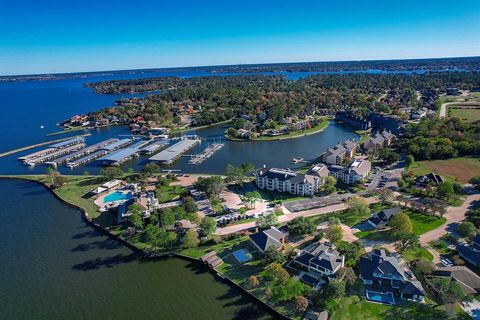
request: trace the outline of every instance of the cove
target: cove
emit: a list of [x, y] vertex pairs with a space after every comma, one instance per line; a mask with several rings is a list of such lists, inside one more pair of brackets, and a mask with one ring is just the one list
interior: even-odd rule
[[1, 228], [0, 233], [0, 319], [254, 319], [273, 319], [274, 315], [237, 289], [218, 280], [199, 263], [176, 258], [156, 260], [144, 260], [119, 242], [88, 226], [82, 219], [77, 209], [70, 208], [58, 200], [45, 187], [30, 181], [0, 179], [0, 199], [2, 206], [0, 213]]

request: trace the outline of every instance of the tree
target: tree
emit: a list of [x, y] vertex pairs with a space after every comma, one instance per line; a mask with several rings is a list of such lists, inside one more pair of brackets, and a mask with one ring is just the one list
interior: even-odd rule
[[342, 239], [343, 237], [343, 230], [341, 226], [339, 225], [330, 225], [326, 230], [325, 232], [325, 236], [332, 242], [334, 243]]
[[50, 185], [53, 186], [55, 185], [55, 179], [61, 174], [58, 171], [53, 168], [49, 167], [47, 170], [46, 176], [50, 181]]
[[435, 290], [439, 298], [446, 306], [447, 313], [451, 315], [455, 314], [455, 304], [460, 301], [471, 300], [464, 294], [462, 289], [458, 283], [449, 278], [431, 278], [430, 282], [432, 286]]
[[200, 225], [201, 230], [203, 235], [208, 235], [212, 234], [216, 231], [217, 223], [214, 218], [210, 217], [204, 217], [201, 222]]
[[384, 188], [379, 190], [378, 191], [379, 197], [382, 202], [391, 202], [394, 198], [394, 194], [392, 190], [388, 188]]
[[278, 218], [275, 212], [273, 212], [269, 214], [266, 214], [257, 218], [256, 222], [256, 226], [257, 226], [261, 228], [265, 228], [269, 227], [278, 223]]
[[446, 182], [439, 183], [436, 189], [436, 193], [441, 199], [445, 198], [449, 199], [450, 197], [454, 192], [454, 188], [452, 183], [448, 181], [444, 181]]
[[290, 275], [287, 270], [284, 269], [281, 265], [281, 264], [277, 262], [273, 262], [266, 267], [265, 272], [266, 276], [271, 280], [280, 283], [286, 283], [290, 277]]
[[183, 246], [186, 248], [193, 248], [198, 246], [199, 244], [199, 240], [197, 234], [197, 232], [193, 229], [191, 229], [187, 231], [184, 238]]
[[406, 166], [406, 167], [410, 167], [414, 162], [414, 159], [413, 155], [408, 155], [406, 158], [405, 162]]
[[257, 286], [261, 283], [260, 282], [257, 276], [255, 275], [251, 275], [248, 280], [250, 287], [252, 288], [259, 287]]
[[341, 298], [345, 296], [346, 288], [346, 283], [338, 279], [332, 279], [327, 286], [327, 291], [329, 296], [335, 298]]
[[115, 179], [120, 178], [123, 176], [124, 172], [118, 167], [115, 167], [111, 166], [109, 167], [103, 168], [100, 170], [100, 174], [103, 178], [105, 180], [111, 180]]
[[346, 202], [349, 211], [354, 214], [357, 215], [366, 215], [370, 214], [370, 209], [368, 203], [366, 199], [360, 196], [356, 196], [349, 198]]
[[188, 196], [183, 198], [184, 204], [183, 203], [184, 208], [187, 213], [196, 213], [198, 210], [198, 208], [194, 199], [193, 198]]
[[303, 296], [299, 296], [295, 298], [295, 309], [300, 312], [303, 312], [307, 310], [308, 308], [308, 299]]
[[406, 233], [410, 233], [413, 231], [413, 227], [409, 216], [405, 213], [403, 211], [392, 217], [388, 224], [390, 227], [390, 231], [395, 238], [399, 235]]
[[472, 177], [469, 181], [475, 188], [480, 188], [480, 176], [476, 176]]
[[285, 283], [273, 287], [272, 292], [272, 298], [276, 301], [286, 301], [291, 300], [297, 297], [302, 296], [305, 290], [305, 286], [299, 281], [293, 278], [289, 278]]
[[270, 246], [265, 250], [263, 259], [264, 259], [266, 263], [283, 263], [285, 259], [281, 252], [274, 246]]
[[398, 241], [395, 244], [395, 248], [398, 252], [402, 253], [407, 251], [407, 250], [411, 248], [415, 248], [419, 246], [419, 237], [416, 235], [412, 233], [402, 233], [404, 234], [399, 234], [397, 237]]
[[60, 187], [68, 183], [68, 178], [64, 176], [60, 175], [59, 175], [55, 177], [54, 182], [54, 187]]
[[248, 179], [249, 178], [250, 178], [255, 171], [255, 166], [251, 163], [245, 163], [240, 166], [241, 170], [242, 169], [244, 177]]
[[167, 209], [163, 209], [160, 214], [160, 219], [162, 226], [166, 228], [171, 227], [175, 224], [176, 218], [174, 212], [169, 208], [165, 208]]
[[245, 199], [247, 203], [247, 207], [248, 207], [251, 209], [255, 208], [255, 204], [257, 200], [258, 201], [262, 199], [260, 193], [257, 191], [250, 191], [252, 192], [247, 192], [245, 195]]
[[243, 182], [245, 175], [245, 173], [242, 167], [235, 167], [231, 164], [227, 164], [226, 169], [226, 179], [227, 183], [233, 183], [235, 184], [243, 187]]
[[160, 167], [156, 164], [152, 162], [147, 164], [146, 164], [142, 170], [146, 175], [151, 176], [154, 174], [159, 172], [160, 171]]
[[212, 176], [210, 177], [199, 177], [197, 181], [196, 181], [194, 185], [199, 189], [208, 194], [206, 195], [213, 196], [217, 196], [226, 189], [226, 185], [222, 177], [218, 176]]
[[472, 209], [467, 212], [466, 216], [466, 220], [473, 223], [477, 229], [478, 228], [480, 227], [480, 209], [478, 208], [474, 209]]
[[399, 161], [400, 159], [400, 155], [397, 153], [385, 147], [378, 150], [378, 157], [383, 160], [386, 164], [391, 164]]
[[344, 255], [345, 257], [345, 265], [348, 266], [353, 267], [357, 265], [361, 256], [362, 256], [364, 252], [364, 248], [363, 247], [359, 242], [355, 242], [351, 243], [343, 241], [339, 241], [336, 245], [336, 247], [340, 254]]
[[434, 269], [433, 263], [424, 258], [421, 258], [415, 262], [415, 269], [420, 273], [424, 275], [426, 275], [431, 274]]
[[327, 176], [325, 179], [323, 187], [323, 191], [328, 194], [334, 193], [336, 191], [336, 187], [335, 187], [337, 182], [334, 176]]
[[129, 223], [135, 227], [137, 229], [142, 229], [143, 227], [143, 221], [141, 208], [139, 204], [134, 203], [128, 207], [128, 211], [130, 215], [129, 215], [127, 219]]
[[339, 280], [344, 282], [348, 285], [352, 285], [356, 280], [356, 276], [354, 270], [350, 267], [341, 267], [337, 272], [336, 276]]
[[472, 238], [474, 237], [476, 233], [476, 229], [474, 224], [471, 222], [467, 221], [460, 224], [456, 227], [455, 232], [459, 234], [461, 237], [466, 238]]
[[405, 180], [403, 178], [399, 178], [397, 181], [397, 184], [400, 190], [403, 190], [405, 188], [406, 184]]
[[316, 228], [316, 224], [311, 220], [304, 217], [298, 217], [300, 218], [296, 218], [291, 221], [287, 223], [289, 234], [293, 236], [298, 236], [308, 234], [310, 234], [314, 232]]

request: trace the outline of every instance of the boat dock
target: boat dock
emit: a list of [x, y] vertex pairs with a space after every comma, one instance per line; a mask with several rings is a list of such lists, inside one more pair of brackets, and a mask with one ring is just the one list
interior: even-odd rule
[[26, 165], [33, 166], [44, 163], [51, 160], [59, 157], [63, 155], [68, 154], [83, 148], [86, 146], [84, 137], [78, 137], [54, 144], [43, 150], [22, 157], [18, 158], [23, 161]]
[[170, 146], [166, 149], [148, 159], [151, 161], [159, 162], [163, 164], [171, 164], [179, 158], [185, 152], [201, 142], [201, 139], [184, 139]]
[[168, 144], [168, 140], [158, 140], [160, 141], [156, 141], [142, 148], [140, 151], [141, 154], [148, 154], [146, 155], [152, 154], [156, 152]]
[[66, 166], [70, 168], [72, 168], [85, 164], [98, 158], [107, 154], [107, 151], [103, 150], [100, 150], [93, 152], [84, 157], [81, 158], [73, 161], [67, 162]]
[[224, 146], [224, 144], [222, 143], [213, 143], [200, 153], [196, 155], [195, 155], [187, 162], [190, 164], [200, 164], [209, 158]]
[[126, 139], [122, 139], [103, 148], [105, 150], [108, 152], [111, 152], [117, 150], [130, 144], [133, 143], [134, 140], [130, 138], [124, 138]]
[[114, 143], [118, 141], [119, 140], [115, 138], [111, 138], [106, 140], [84, 148], [77, 151], [73, 153], [68, 154], [64, 156], [53, 160], [48, 162], [45, 163], [56, 167], [65, 163], [67, 163], [71, 162], [76, 159], [80, 158], [105, 147]]
[[137, 141], [131, 144], [126, 148], [120, 149], [99, 158], [98, 160], [104, 165], [119, 165], [125, 162], [130, 160], [139, 155], [141, 148], [151, 141], [145, 140], [135, 140], [129, 139], [132, 141]]

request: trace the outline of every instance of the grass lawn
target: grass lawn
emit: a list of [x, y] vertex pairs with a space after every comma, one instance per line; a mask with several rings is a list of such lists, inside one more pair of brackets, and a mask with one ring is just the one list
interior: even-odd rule
[[338, 309], [332, 313], [330, 319], [333, 320], [355, 319], [362, 320], [381, 320], [385, 319], [384, 313], [393, 307], [387, 305], [369, 302], [361, 299], [357, 296], [347, 296], [340, 301]]
[[480, 109], [472, 108], [458, 108], [454, 106], [449, 106], [448, 111], [449, 117], [455, 117], [459, 118], [463, 121], [469, 122], [470, 123], [475, 122], [480, 120]]
[[185, 190], [185, 188], [181, 186], [172, 186], [168, 185], [170, 186], [161, 186], [156, 189], [156, 194], [157, 198], [160, 203], [169, 202], [173, 200], [183, 194]]
[[181, 253], [187, 256], [194, 258], [199, 258], [208, 252], [212, 251], [216, 251], [220, 257], [224, 256], [235, 248], [241, 246], [243, 242], [248, 241], [248, 236], [244, 236], [228, 240], [224, 240], [217, 244], [195, 247], [197, 248], [192, 248], [184, 249]]
[[293, 131], [287, 134], [278, 136], [260, 136], [254, 139], [247, 141], [267, 141], [278, 140], [289, 139], [299, 137], [306, 135], [313, 134], [319, 132], [323, 130], [329, 125], [330, 121], [330, 119], [323, 119], [317, 126], [307, 129], [300, 131]]
[[413, 233], [416, 235], [420, 235], [437, 228], [446, 222], [446, 219], [443, 217], [439, 218], [425, 215], [424, 214], [409, 212], [409, 216], [412, 223], [413, 229]]
[[432, 262], [434, 258], [432, 254], [426, 249], [422, 247], [417, 247], [419, 248], [410, 249], [406, 251], [406, 252], [402, 254], [402, 257], [408, 262], [418, 259], [423, 257], [424, 258]]
[[462, 157], [464, 158], [454, 158], [446, 160], [435, 160], [415, 162], [410, 169], [416, 175], [423, 175], [433, 171], [453, 181], [457, 179], [461, 182], [467, 183], [471, 177], [480, 175], [480, 158]]

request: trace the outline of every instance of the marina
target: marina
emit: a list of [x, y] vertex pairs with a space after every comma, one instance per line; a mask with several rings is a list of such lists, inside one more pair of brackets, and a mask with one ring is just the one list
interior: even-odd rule
[[188, 150], [197, 145], [201, 143], [201, 140], [196, 138], [192, 139], [185, 139], [170, 146], [166, 149], [155, 155], [149, 158], [150, 161], [158, 162], [164, 164], [172, 164], [176, 160], [184, 153]]
[[145, 154], [148, 155], [153, 154], [158, 151], [162, 148], [168, 144], [168, 140], [158, 140], [160, 141], [156, 141], [142, 148], [140, 151], [141, 154]]
[[54, 144], [43, 150], [21, 157], [18, 159], [23, 161], [26, 165], [33, 166], [44, 163], [48, 161], [52, 160], [60, 156], [76, 151], [85, 147], [86, 146], [84, 137], [78, 137], [73, 139]]
[[119, 140], [115, 138], [111, 138], [106, 140], [84, 148], [72, 153], [66, 155], [57, 159], [51, 161], [45, 163], [56, 167], [65, 163], [68, 163], [76, 159], [81, 158], [96, 151], [105, 147], [118, 141]]
[[205, 150], [198, 154], [193, 156], [188, 162], [190, 164], [199, 164], [203, 162], [212, 156], [225, 145], [222, 143], [213, 143], [205, 149]]
[[96, 151], [87, 155], [87, 156], [81, 158], [70, 162], [67, 162], [66, 166], [70, 168], [74, 168], [83, 165], [107, 154], [107, 151], [103, 150], [100, 150]]

